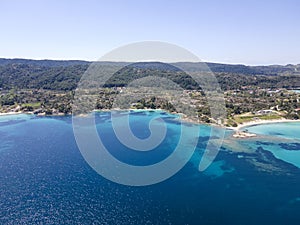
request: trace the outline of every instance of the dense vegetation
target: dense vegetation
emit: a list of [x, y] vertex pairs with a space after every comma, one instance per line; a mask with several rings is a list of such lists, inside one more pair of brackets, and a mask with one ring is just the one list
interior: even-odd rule
[[87, 68], [87, 65], [75, 65], [64, 67], [47, 67], [35, 65], [27, 64], [9, 64], [0, 66], [0, 88], [5, 89], [10, 89], [14, 88], [21, 89], [38, 89], [61, 90], [71, 90], [75, 89], [79, 80], [81, 76]]
[[[0, 88], [8, 90], [13, 88], [20, 89], [36, 89], [59, 90], [69, 91], [75, 89], [79, 80], [90, 64], [90, 62], [80, 61], [67, 61], [35, 60], [15, 59], [11, 60], [7, 59], [0, 59]], [[208, 63], [210, 70], [214, 72], [223, 90], [238, 89], [244, 86], [254, 85], [258, 85], [263, 88], [291, 88], [300, 87], [300, 78], [298, 71], [300, 71], [300, 65], [274, 66], [265, 66], [253, 67], [241, 65], [231, 65]], [[171, 66], [167, 64], [157, 63], [138, 63], [125, 67], [114, 75], [105, 85], [107, 87], [125, 86], [132, 80], [154, 74], [171, 79], [186, 89], [193, 89], [198, 88], [194, 81], [186, 74], [180, 70], [176, 70], [177, 65], [179, 68], [184, 67], [191, 71], [196, 71], [202, 67], [195, 63], [176, 63]], [[106, 64], [111, 66], [116, 65], [122, 65], [122, 63], [113, 63], [107, 62], [102, 64]]]

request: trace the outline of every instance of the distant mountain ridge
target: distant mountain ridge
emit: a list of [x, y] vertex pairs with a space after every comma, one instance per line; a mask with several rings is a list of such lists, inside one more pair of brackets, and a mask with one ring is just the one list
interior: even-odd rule
[[[125, 86], [134, 79], [138, 79], [147, 76], [152, 76], [155, 74], [172, 80], [181, 86], [187, 89], [197, 89], [197, 85], [188, 74], [184, 74], [184, 72], [206, 72], [210, 70], [214, 73], [220, 85], [223, 90], [238, 89], [247, 86], [276, 89], [279, 88], [285, 88], [289, 89], [296, 88], [300, 88], [300, 65], [292, 65], [280, 66], [276, 65], [268, 66], [258, 66], [232, 65], [216, 63], [206, 63], [180, 62], [176, 63], [146, 62], [131, 63], [121, 62], [96, 62], [103, 66], [123, 68], [114, 74], [114, 76], [105, 83], [105, 87], [121, 87]], [[75, 89], [82, 76], [93, 62], [77, 60], [41, 60], [19, 59], [0, 59], [0, 89], [7, 90], [14, 88], [17, 89], [45, 89], [52, 90], [71, 91]], [[185, 71], [179, 72], [183, 67]]]
[[46, 59], [42, 60], [24, 59], [20, 58], [9, 59], [5, 58], [0, 58], [0, 66], [3, 65], [16, 64], [35, 65], [49, 67], [66, 66], [79, 65], [86, 64], [90, 64], [90, 62], [81, 60], [50, 60]]
[[[255, 66], [249, 66], [241, 64], [228, 64], [218, 63], [206, 62], [206, 64], [212, 72], [225, 73], [230, 73], [250, 75], [270, 75], [291, 74], [289, 75], [295, 74], [300, 75], [300, 64], [294, 65], [290, 64], [286, 65], [277, 65]], [[65, 67], [79, 65], [90, 65], [93, 61], [75, 60], [50, 60], [46, 59], [42, 60], [24, 59], [19, 58], [13, 59], [0, 58], [0, 66], [15, 64], [20, 64], [37, 66], [46, 67]], [[171, 65], [176, 66], [181, 66], [183, 65], [188, 68], [197, 70], [198, 66], [196, 64], [198, 63], [188, 62], [180, 62], [176, 63], [170, 63]], [[129, 64], [122, 62], [101, 62], [101, 64], [107, 64], [111, 65], [118, 64], [118, 65], [123, 64]]]

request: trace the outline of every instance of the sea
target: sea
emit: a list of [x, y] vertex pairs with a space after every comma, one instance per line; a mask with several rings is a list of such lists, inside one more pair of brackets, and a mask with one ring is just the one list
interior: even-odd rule
[[139, 138], [144, 139], [150, 136], [149, 123], [152, 119], [161, 118], [167, 126], [166, 137], [154, 151], [146, 152], [138, 152], [121, 145], [112, 129], [111, 112], [98, 112], [94, 114], [97, 130], [104, 144], [115, 158], [128, 164], [139, 166], [154, 164], [168, 157], [176, 146], [183, 126], [191, 127], [199, 129], [199, 134], [190, 133], [190, 138], [197, 138], [195, 151], [184, 167], [168, 179], [155, 184], [144, 186], [133, 186], [116, 183], [98, 174], [83, 157], [74, 136], [71, 116], [39, 116], [24, 114], [0, 116], [0, 224], [132, 224], [141, 225], [146, 224], [245, 225], [255, 224], [287, 225], [300, 224], [300, 122], [257, 125], [243, 128], [249, 132], [256, 133], [257, 137], [245, 139], [232, 138], [232, 130], [226, 130], [223, 144], [214, 161], [205, 171], [199, 171], [199, 164], [210, 136], [211, 127], [207, 125], [182, 124], [176, 116], [160, 111], [130, 111], [130, 129]]

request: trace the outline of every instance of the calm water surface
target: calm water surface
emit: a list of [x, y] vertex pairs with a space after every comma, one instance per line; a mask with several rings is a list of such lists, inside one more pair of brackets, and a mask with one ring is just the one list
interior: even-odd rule
[[[145, 187], [129, 187], [113, 183], [105, 179], [92, 170], [84, 160], [77, 148], [72, 128], [71, 117], [37, 117], [28, 115], [0, 116], [0, 224], [157, 224], [260, 224], [299, 224], [300, 198], [300, 146], [299, 123], [262, 125], [246, 128], [252, 132], [258, 133], [260, 138], [250, 139], [239, 144], [246, 149], [251, 149], [252, 153], [234, 152], [230, 149], [222, 148], [215, 161], [205, 172], [198, 172], [198, 165], [210, 132], [210, 126], [199, 126], [201, 137], [192, 137], [199, 139], [197, 148], [189, 163], [173, 177], [161, 183]], [[114, 156], [130, 164], [143, 165], [155, 163], [167, 157], [177, 143], [181, 125], [169, 115], [161, 112], [139, 112], [131, 115], [131, 127], [134, 133], [142, 139], [150, 134], [147, 127], [150, 119], [154, 117], [161, 117], [168, 123], [167, 136], [161, 146], [146, 157], [134, 151], [127, 149], [118, 142], [112, 130], [109, 112], [96, 114], [97, 127], [102, 130], [101, 137]]]

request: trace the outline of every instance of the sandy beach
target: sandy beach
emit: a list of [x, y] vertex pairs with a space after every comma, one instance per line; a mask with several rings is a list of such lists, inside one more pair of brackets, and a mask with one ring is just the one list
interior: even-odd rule
[[12, 112], [0, 113], [0, 117], [1, 116], [13, 115], [24, 114], [25, 112], [18, 111], [20, 112]]
[[232, 129], [233, 130], [238, 131], [243, 128], [251, 126], [254, 126], [262, 124], [275, 123], [292, 122], [300, 122], [300, 120], [283, 119], [277, 119], [275, 120], [262, 120], [252, 121], [246, 122], [242, 124], [240, 124], [236, 127], [228, 127], [228, 129]]

